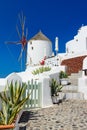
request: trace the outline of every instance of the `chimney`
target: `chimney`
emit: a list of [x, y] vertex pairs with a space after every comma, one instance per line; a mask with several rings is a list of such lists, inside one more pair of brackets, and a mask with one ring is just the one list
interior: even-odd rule
[[58, 52], [58, 37], [56, 37], [55, 40], [55, 46], [56, 56]]

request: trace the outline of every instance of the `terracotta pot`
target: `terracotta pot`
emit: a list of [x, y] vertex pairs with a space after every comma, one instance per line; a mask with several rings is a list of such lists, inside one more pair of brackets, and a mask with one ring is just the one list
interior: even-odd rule
[[0, 125], [0, 129], [3, 130], [9, 130], [14, 128], [15, 126], [15, 124], [10, 124], [12, 125]]

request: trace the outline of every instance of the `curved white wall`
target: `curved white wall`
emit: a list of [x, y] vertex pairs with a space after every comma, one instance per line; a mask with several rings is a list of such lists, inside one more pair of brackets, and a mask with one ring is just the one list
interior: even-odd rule
[[[66, 51], [67, 51], [67, 53], [77, 53], [77, 52], [83, 52], [83, 51], [87, 51], [87, 26], [83, 26], [78, 30], [78, 34], [76, 36], [74, 36], [74, 39], [66, 43]], [[68, 48], [68, 49], [67, 49]], [[68, 50], [68, 51], [67, 50]]]
[[85, 59], [84, 57], [83, 64], [83, 70], [86, 69], [87, 69], [87, 56]]
[[48, 57], [52, 55], [52, 43], [50, 41], [38, 40], [33, 40], [28, 42], [27, 51], [27, 67], [31, 65], [38, 64], [39, 64], [39, 63], [45, 56]]
[[69, 53], [73, 53], [75, 50], [75, 45], [74, 40], [72, 40], [66, 43], [66, 52]]

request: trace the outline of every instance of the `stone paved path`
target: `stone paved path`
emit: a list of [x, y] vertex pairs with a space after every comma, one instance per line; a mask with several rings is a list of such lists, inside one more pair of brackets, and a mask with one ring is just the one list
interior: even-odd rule
[[65, 101], [61, 103], [58, 105], [53, 105], [52, 107], [35, 110], [32, 110], [30, 113], [29, 119], [28, 123], [26, 127], [26, 130], [87, 130], [87, 101], [83, 101], [69, 100], [70, 101]]

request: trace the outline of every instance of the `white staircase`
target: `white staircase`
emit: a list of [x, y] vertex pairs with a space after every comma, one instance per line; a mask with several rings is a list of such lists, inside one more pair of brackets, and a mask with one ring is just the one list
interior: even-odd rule
[[69, 80], [71, 84], [69, 85], [63, 86], [62, 93], [66, 94], [65, 95], [65, 99], [73, 99], [84, 100], [84, 94], [82, 92], [78, 92], [78, 78], [82, 76], [82, 71], [79, 71], [79, 73], [73, 73], [69, 76]]
[[80, 100], [84, 100], [84, 94], [79, 92], [78, 91], [78, 86], [70, 85], [65, 85], [67, 86], [63, 86], [62, 93], [64, 93], [65, 96], [63, 97], [66, 99], [71, 99]]
[[82, 76], [82, 71], [77, 72], [79, 73], [72, 73], [69, 77], [69, 79], [72, 85], [78, 86], [78, 78]]

